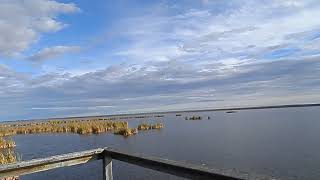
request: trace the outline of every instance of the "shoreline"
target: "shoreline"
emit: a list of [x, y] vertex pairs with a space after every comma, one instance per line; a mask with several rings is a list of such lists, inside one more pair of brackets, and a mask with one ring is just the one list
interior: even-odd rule
[[[19, 122], [31, 122], [38, 121], [61, 120], [77, 119], [98, 118], [113, 118], [122, 117], [123, 119], [142, 118], [152, 118], [152, 117], [156, 118], [165, 114], [176, 113], [190, 113], [194, 112], [221, 111], [234, 111], [249, 110], [270, 109], [286, 108], [307, 107], [320, 107], [320, 103], [307, 103], [305, 104], [290, 104], [278, 105], [262, 106], [258, 106], [236, 107], [220, 108], [202, 109], [186, 110], [166, 111], [162, 111], [135, 113], [112, 114], [99, 115], [95, 116], [73, 116], [61, 117], [57, 117], [38, 119], [27, 119], [7, 121], [0, 121], [0, 125], [3, 124]], [[127, 117], [124, 116], [129, 116]]]

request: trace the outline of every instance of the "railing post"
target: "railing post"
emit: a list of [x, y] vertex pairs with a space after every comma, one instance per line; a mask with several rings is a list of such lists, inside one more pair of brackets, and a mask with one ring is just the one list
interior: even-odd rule
[[109, 156], [104, 155], [103, 160], [103, 180], [113, 180], [112, 169], [112, 158]]

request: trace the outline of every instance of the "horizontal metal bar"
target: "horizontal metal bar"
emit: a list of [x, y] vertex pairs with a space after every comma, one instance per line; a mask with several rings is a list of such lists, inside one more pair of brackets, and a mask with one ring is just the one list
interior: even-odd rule
[[[121, 151], [106, 147], [107, 148], [101, 148], [85, 151], [53, 156], [46, 158], [36, 159], [27, 161], [23, 161], [18, 163], [5, 165], [0, 166], [0, 178], [11, 177], [29, 174], [48, 170], [58, 168], [86, 163], [88, 162], [105, 158], [113, 159], [125, 162], [147, 168], [181, 177], [192, 179], [211, 180], [239, 180], [243, 179], [250, 180], [254, 179], [265, 180], [276, 179], [265, 176], [259, 176], [252, 174], [242, 174], [229, 171], [225, 171], [209, 168], [204, 166], [191, 164], [183, 162], [179, 162], [171, 160], [152, 157], [134, 153], [130, 153], [123, 151]], [[111, 168], [107, 169], [111, 174]], [[110, 167], [111, 167], [111, 163], [109, 163]]]
[[90, 161], [101, 159], [102, 159], [101, 153], [104, 151], [102, 148], [97, 148], [99, 149], [96, 149], [85, 151], [66, 154], [48, 157], [48, 158], [35, 159], [28, 161], [24, 161], [12, 164], [4, 165], [0, 166], [0, 178], [17, 176], [29, 174], [48, 170], [63, 167], [76, 165], [86, 163]]
[[190, 164], [164, 159], [152, 157], [148, 157], [140, 154], [126, 152], [112, 149], [107, 147], [104, 152], [105, 156], [109, 156], [113, 159], [133, 164], [150, 169], [170, 174], [177, 176], [191, 179], [212, 180], [238, 180], [243, 179], [240, 177], [236, 177], [229, 175], [217, 170], [207, 168], [203, 166]]

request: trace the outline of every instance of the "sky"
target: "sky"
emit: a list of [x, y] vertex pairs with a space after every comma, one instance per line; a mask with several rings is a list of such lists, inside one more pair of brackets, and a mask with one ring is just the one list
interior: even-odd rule
[[320, 103], [320, 2], [316, 0], [138, 0], [107, 1], [102, 0], [0, 0], [0, 120], [10, 120], [126, 113], [232, 107], [305, 103]]

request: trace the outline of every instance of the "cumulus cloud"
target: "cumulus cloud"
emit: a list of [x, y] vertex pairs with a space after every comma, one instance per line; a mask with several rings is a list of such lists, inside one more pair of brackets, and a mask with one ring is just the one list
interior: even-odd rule
[[71, 13], [79, 11], [79, 9], [75, 4], [71, 3], [60, 3], [55, 1], [45, 0], [30, 0], [26, 1], [22, 0], [2, 0], [0, 6], [0, 55], [5, 56], [11, 56], [16, 55], [29, 48], [31, 44], [35, 43], [39, 38], [39, 36], [43, 33], [55, 32], [60, 30], [67, 25], [59, 21], [55, 18], [60, 14], [65, 13]]
[[45, 48], [41, 50], [35, 54], [29, 57], [28, 59], [34, 61], [41, 61], [50, 59], [55, 58], [56, 58], [63, 55], [67, 53], [71, 53], [80, 51], [81, 48], [78, 46], [55, 46], [53, 47]]

